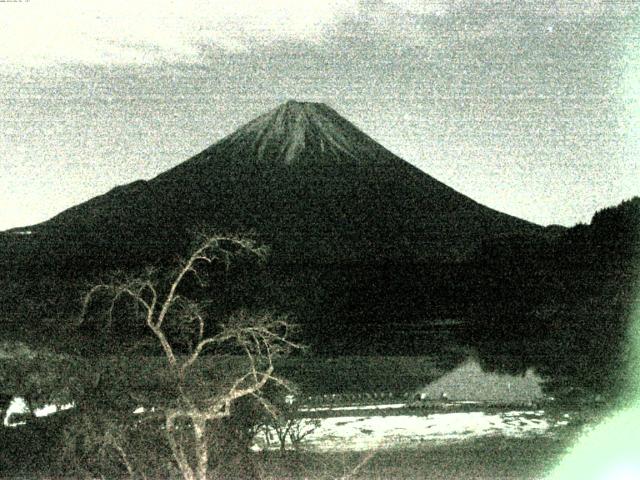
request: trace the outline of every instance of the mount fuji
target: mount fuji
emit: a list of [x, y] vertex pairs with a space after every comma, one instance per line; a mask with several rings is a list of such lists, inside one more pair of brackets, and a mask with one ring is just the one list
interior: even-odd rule
[[46, 241], [48, 248], [59, 257], [71, 256], [84, 264], [114, 265], [147, 263], [183, 250], [190, 231], [203, 226], [220, 233], [251, 233], [254, 238], [270, 247], [272, 261], [288, 263], [350, 263], [452, 261], [465, 258], [485, 239], [506, 234], [535, 232], [541, 227], [482, 205], [442, 183], [390, 152], [325, 104], [289, 101], [255, 119], [193, 157], [150, 180], [141, 180], [119, 187], [71, 208], [42, 223], [13, 231], [30, 231], [29, 242]]

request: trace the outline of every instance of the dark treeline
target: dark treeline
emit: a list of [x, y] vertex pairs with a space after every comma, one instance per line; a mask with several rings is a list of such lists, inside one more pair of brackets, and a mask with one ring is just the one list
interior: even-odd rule
[[551, 226], [541, 235], [526, 237], [505, 237], [485, 244], [480, 251], [478, 262], [484, 267], [482, 282], [486, 289], [486, 300], [480, 303], [472, 338], [483, 353], [482, 357], [487, 368], [517, 371], [533, 365], [560, 384], [567, 377], [586, 388], [610, 392], [621, 384], [629, 343], [626, 335], [634, 307], [638, 303], [637, 275], [640, 265], [640, 198], [636, 197], [617, 206], [595, 212], [590, 225], [580, 224], [565, 230]]
[[[635, 274], [640, 261], [640, 197], [597, 212], [589, 225], [580, 224], [571, 228], [549, 227], [540, 232], [523, 235], [503, 236], [484, 241], [472, 258], [455, 263], [339, 263], [289, 264], [270, 261], [260, 266], [250, 259], [238, 259], [230, 269], [219, 268], [212, 270], [210, 286], [204, 289], [193, 283], [185, 285], [189, 293], [211, 301], [210, 316], [218, 319], [240, 307], [288, 312], [292, 321], [301, 324], [301, 339], [314, 354], [329, 355], [362, 354], [407, 355], [444, 353], [459, 347], [475, 347], [486, 368], [521, 372], [531, 365], [553, 378], [571, 377], [592, 388], [614, 387], [625, 356], [625, 331], [633, 303]], [[124, 304], [111, 332], [104, 332], [99, 317], [83, 325], [81, 329], [56, 331], [79, 314], [82, 294], [92, 282], [106, 277], [105, 264], [133, 273], [143, 271], [143, 266], [111, 263], [108, 249], [89, 264], [69, 254], [63, 258], [48, 255], [47, 249], [33, 241], [32, 249], [21, 247], [22, 261], [3, 269], [1, 310], [5, 327], [37, 331], [39, 325], [48, 339], [58, 337], [73, 344], [72, 338], [87, 335], [94, 340], [104, 333], [106, 345], [115, 338], [118, 344], [145, 335], [145, 330], [131, 320], [131, 313]], [[177, 255], [165, 254], [143, 263], [155, 263], [161, 276], [165, 267], [176, 261]]]

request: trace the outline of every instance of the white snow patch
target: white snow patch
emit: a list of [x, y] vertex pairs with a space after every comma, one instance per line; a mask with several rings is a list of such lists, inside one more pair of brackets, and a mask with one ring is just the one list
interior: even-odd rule
[[42, 407], [38, 409], [34, 410], [34, 415], [37, 417], [45, 417], [58, 412], [70, 409], [75, 407], [75, 402], [71, 402], [66, 404], [60, 405], [49, 404]]
[[156, 407], [152, 407], [149, 409], [142, 406], [140, 406], [133, 411], [133, 414], [138, 415], [142, 414], [148, 411], [153, 413], [154, 412], [156, 411]]
[[45, 417], [57, 412], [59, 408], [55, 405], [50, 404], [37, 409], [33, 412], [36, 417]]
[[57, 413], [57, 412], [66, 410], [76, 407], [75, 402], [60, 405], [50, 404], [45, 405], [32, 411], [22, 397], [14, 397], [11, 402], [5, 414], [3, 425], [7, 427], [14, 427], [28, 423], [24, 420], [13, 421], [11, 417], [15, 415], [27, 415], [31, 413], [36, 417], [45, 417]]
[[37, 417], [46, 417], [55, 413], [60, 412], [64, 410], [68, 410], [76, 406], [75, 402], [69, 402], [71, 403], [66, 403], [62, 405], [56, 405], [52, 404], [46, 405], [33, 411], [33, 414]]
[[30, 412], [29, 408], [25, 400], [21, 397], [14, 397], [6, 411], [5, 416], [3, 421], [3, 425], [7, 427], [13, 427], [26, 424], [26, 421], [12, 421], [11, 418], [14, 415], [24, 415]]

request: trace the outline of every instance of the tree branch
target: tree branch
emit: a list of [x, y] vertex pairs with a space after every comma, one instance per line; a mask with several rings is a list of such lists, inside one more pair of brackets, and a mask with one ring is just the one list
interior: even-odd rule
[[[208, 451], [206, 434], [207, 422], [230, 416], [234, 402], [242, 397], [249, 396], [256, 398], [269, 414], [276, 416], [275, 408], [261, 393], [267, 383], [272, 382], [291, 391], [290, 386], [283, 380], [274, 375], [273, 356], [299, 346], [287, 337], [292, 326], [283, 318], [265, 312], [255, 315], [241, 310], [220, 325], [216, 335], [206, 337], [206, 309], [198, 303], [180, 295], [181, 285], [187, 275], [192, 274], [200, 285], [204, 285], [204, 271], [199, 271], [199, 265], [220, 262], [227, 268], [236, 249], [254, 255], [263, 260], [267, 249], [255, 245], [252, 241], [236, 237], [210, 236], [201, 243], [174, 273], [166, 288], [157, 287], [152, 269], [147, 272], [146, 278], [132, 278], [94, 285], [84, 297], [81, 321], [86, 317], [91, 300], [104, 290], [110, 296], [107, 311], [111, 325], [116, 305], [125, 295], [144, 308], [146, 323], [162, 348], [177, 386], [177, 396], [169, 409], [164, 410], [165, 428], [172, 454], [185, 480], [206, 479]], [[222, 346], [226, 344], [242, 349], [248, 363], [242, 374], [212, 397], [200, 396], [197, 388], [191, 390], [186, 380], [188, 371], [199, 359], [206, 347]], [[176, 424], [178, 420], [190, 421], [195, 442], [195, 451], [185, 452]], [[179, 357], [172, 347], [181, 341], [186, 331], [191, 350], [185, 357]], [[195, 452], [196, 468], [189, 462]], [[178, 322], [177, 338], [174, 329], [174, 319]], [[223, 355], [217, 351], [219, 359]]]

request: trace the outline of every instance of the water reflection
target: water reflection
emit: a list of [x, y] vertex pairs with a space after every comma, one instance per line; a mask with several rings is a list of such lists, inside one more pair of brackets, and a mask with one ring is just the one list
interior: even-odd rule
[[505, 373], [497, 373], [483, 369], [477, 357], [471, 356], [463, 363], [419, 391], [420, 398], [424, 400], [472, 401], [483, 402], [522, 403], [539, 401], [545, 398], [542, 387], [543, 379], [531, 368], [526, 369], [522, 375], [516, 375]]
[[[507, 340], [499, 336], [478, 338], [474, 336], [475, 332], [461, 331], [457, 337], [457, 341], [467, 345], [473, 352], [482, 371], [510, 375], [514, 377], [526, 377], [534, 373], [541, 381], [541, 387], [546, 395], [555, 397], [564, 401], [580, 403], [598, 403], [614, 399], [620, 387], [620, 378], [625, 371], [617, 361], [626, 347], [623, 343], [614, 339], [600, 340], [606, 345], [596, 348], [581, 342], [572, 342], [563, 337], [547, 339], [513, 339]], [[609, 351], [608, 355], [603, 354], [603, 350]]]

